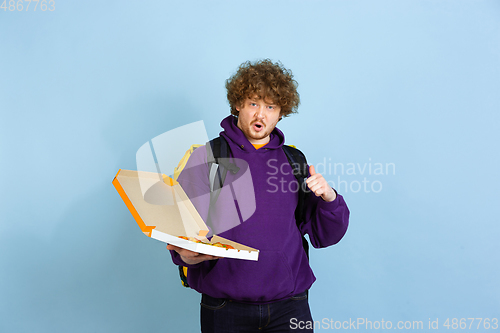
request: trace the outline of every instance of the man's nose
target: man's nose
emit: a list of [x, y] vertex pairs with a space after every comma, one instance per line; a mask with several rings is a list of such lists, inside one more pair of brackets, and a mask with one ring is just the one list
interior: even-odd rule
[[257, 118], [261, 119], [264, 118], [264, 108], [265, 107], [261, 106], [257, 109], [256, 114]]

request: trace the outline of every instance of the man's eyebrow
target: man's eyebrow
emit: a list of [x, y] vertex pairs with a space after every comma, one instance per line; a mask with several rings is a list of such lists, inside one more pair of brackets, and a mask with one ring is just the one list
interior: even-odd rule
[[278, 106], [278, 103], [274, 102], [276, 101], [269, 100], [265, 100], [257, 96], [253, 97], [249, 97], [248, 100], [251, 102], [257, 102], [262, 100], [265, 104], [272, 106]]

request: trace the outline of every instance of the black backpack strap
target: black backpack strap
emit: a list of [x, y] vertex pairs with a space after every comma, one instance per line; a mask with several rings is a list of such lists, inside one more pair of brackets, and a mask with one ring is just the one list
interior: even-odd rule
[[307, 166], [307, 162], [305, 157], [303, 153], [299, 150], [295, 148], [288, 146], [284, 145], [282, 148], [292, 168], [293, 173], [297, 180], [299, 184], [299, 198], [297, 208], [295, 212], [296, 221], [298, 225], [304, 220], [304, 215], [305, 211], [304, 206], [304, 201], [306, 197], [307, 193], [307, 186], [305, 183], [308, 173]]
[[207, 155], [207, 161], [209, 165], [209, 171], [210, 173], [209, 178], [211, 195], [210, 200], [210, 208], [214, 205], [217, 200], [224, 183], [228, 171], [231, 171], [231, 173], [236, 174], [240, 169], [234, 162], [229, 160], [230, 156], [230, 148], [226, 140], [220, 136], [206, 143]]
[[[295, 211], [295, 215], [297, 227], [305, 220], [305, 203], [307, 195], [309, 195], [310, 191], [307, 191], [307, 186], [305, 182], [308, 174], [307, 163], [305, 156], [301, 151], [295, 148], [285, 145], [281, 146], [292, 168], [293, 173], [297, 180], [299, 185], [298, 197], [298, 201], [297, 206]], [[304, 249], [308, 257], [309, 248], [309, 244], [303, 235], [302, 240]]]
[[210, 188], [211, 193], [216, 189], [221, 188], [223, 184], [223, 180], [221, 176], [221, 172], [218, 166], [219, 161], [218, 161], [221, 156], [221, 141], [220, 136], [206, 143], [207, 159], [207, 163], [208, 161], [210, 176], [209, 174]]
[[[217, 137], [206, 143], [207, 161], [209, 168], [210, 198], [208, 217], [210, 216], [210, 210], [215, 204], [222, 188], [228, 171], [236, 174], [240, 169], [233, 163], [229, 163], [227, 162], [230, 155], [230, 149], [226, 140], [222, 137]], [[189, 288], [189, 285], [187, 281], [187, 277], [183, 266], [179, 266], [179, 273], [183, 286]]]
[[234, 160], [230, 159], [231, 155], [231, 151], [229, 146], [227, 142], [221, 135], [220, 137], [214, 139], [210, 141], [210, 144], [213, 145], [212, 149], [214, 158], [216, 163], [224, 167], [224, 174], [221, 179], [221, 188], [228, 170], [233, 174], [235, 174], [241, 169], [235, 164]]

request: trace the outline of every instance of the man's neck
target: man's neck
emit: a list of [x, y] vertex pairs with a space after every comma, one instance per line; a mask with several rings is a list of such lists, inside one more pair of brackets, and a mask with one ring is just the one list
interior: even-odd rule
[[266, 143], [262, 144], [252, 144], [255, 149], [257, 150], [261, 148], [266, 145], [268, 144]]

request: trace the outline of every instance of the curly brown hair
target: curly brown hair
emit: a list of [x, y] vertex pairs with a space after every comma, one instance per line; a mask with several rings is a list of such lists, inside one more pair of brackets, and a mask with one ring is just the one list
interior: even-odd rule
[[256, 97], [259, 99], [270, 100], [281, 107], [280, 115], [286, 117], [293, 113], [297, 113], [300, 100], [297, 90], [298, 83], [293, 78], [292, 72], [284, 67], [280, 62], [274, 63], [268, 59], [253, 62], [248, 61], [240, 65], [236, 73], [226, 80], [227, 98], [231, 108], [231, 114], [238, 116], [239, 112], [235, 107], [241, 107], [246, 99]]

